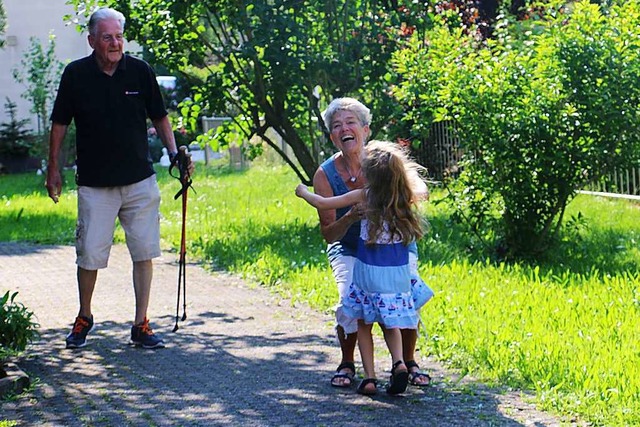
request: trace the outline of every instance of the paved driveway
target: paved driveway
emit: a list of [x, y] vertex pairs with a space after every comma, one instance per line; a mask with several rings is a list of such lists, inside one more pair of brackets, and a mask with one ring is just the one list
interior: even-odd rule
[[[157, 260], [149, 314], [154, 331], [163, 335], [168, 347], [157, 351], [137, 349], [127, 345], [134, 302], [130, 274], [130, 260], [125, 246], [113, 247], [109, 268], [100, 272], [93, 302], [96, 326], [85, 349], [66, 350], [63, 341], [78, 310], [73, 247], [64, 246], [39, 246], [17, 243], [0, 243], [0, 290], [19, 291], [18, 299], [37, 314], [42, 336], [19, 362], [20, 367], [30, 375], [35, 385], [28, 393], [0, 404], [0, 420], [16, 420], [20, 426], [211, 426], [220, 425], [267, 426], [349, 426], [372, 425], [479, 426], [559, 425], [557, 420], [522, 401], [518, 392], [499, 393], [465, 379], [458, 382], [455, 375], [429, 359], [420, 362], [433, 373], [434, 386], [424, 389], [410, 387], [406, 394], [394, 398], [382, 392], [372, 398], [357, 395], [354, 388], [346, 390], [331, 388], [328, 379], [340, 360], [330, 317], [303, 306], [294, 307], [260, 287], [251, 286], [235, 276], [218, 272], [210, 273], [196, 265], [187, 265], [187, 319], [174, 334], [176, 306], [177, 269], [175, 254], [165, 254]], [[383, 344], [378, 343], [384, 357], [378, 357], [378, 377], [387, 379], [389, 366]]]

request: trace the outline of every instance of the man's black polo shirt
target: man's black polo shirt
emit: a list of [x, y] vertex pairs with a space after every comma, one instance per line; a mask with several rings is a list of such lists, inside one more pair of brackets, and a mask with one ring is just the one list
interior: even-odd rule
[[154, 173], [148, 147], [146, 118], [159, 119], [167, 115], [154, 72], [146, 62], [125, 54], [112, 77], [100, 70], [93, 54], [87, 57], [71, 62], [64, 70], [51, 117], [54, 123], [69, 125], [73, 119], [76, 125], [77, 185], [104, 187], [128, 185], [141, 181]]

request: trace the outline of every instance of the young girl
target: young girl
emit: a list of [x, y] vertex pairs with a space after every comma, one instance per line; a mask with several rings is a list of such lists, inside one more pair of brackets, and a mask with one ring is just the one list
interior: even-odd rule
[[365, 147], [362, 169], [366, 182], [364, 189], [354, 190], [340, 196], [324, 197], [312, 193], [301, 183], [296, 189], [296, 194], [318, 209], [337, 209], [362, 203], [364, 211], [357, 251], [357, 260], [354, 266], [353, 280], [346, 297], [342, 301], [346, 314], [358, 320], [358, 343], [366, 378], [358, 386], [358, 392], [367, 395], [376, 394], [377, 382], [374, 366], [374, 350], [372, 332], [373, 323], [379, 323], [392, 358], [391, 379], [386, 391], [391, 395], [405, 392], [409, 378], [409, 373], [402, 359], [402, 341], [400, 329], [417, 329], [419, 319], [416, 310], [434, 294], [417, 276], [411, 274], [409, 246], [423, 235], [421, 219], [414, 209], [415, 202], [428, 196], [426, 185], [418, 173], [419, 165], [409, 159], [400, 146], [391, 142], [371, 141]]

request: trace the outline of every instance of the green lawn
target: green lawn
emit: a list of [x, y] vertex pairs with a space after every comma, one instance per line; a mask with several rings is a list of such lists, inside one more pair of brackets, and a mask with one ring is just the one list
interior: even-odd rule
[[[453, 222], [445, 204], [437, 203], [445, 194], [434, 188], [431, 202], [422, 206], [432, 225], [428, 236], [420, 242], [420, 272], [437, 294], [422, 312], [429, 336], [419, 342], [422, 351], [485, 380], [534, 391], [541, 407], [601, 425], [639, 425], [640, 419], [640, 290], [638, 241], [640, 237], [640, 208], [630, 201], [579, 195], [569, 206], [559, 245], [537, 263], [497, 263], [486, 260], [478, 249], [478, 241]], [[297, 179], [288, 168], [255, 164], [250, 170], [235, 173], [222, 168], [200, 168], [194, 180], [195, 193], [190, 193], [187, 220], [188, 258], [201, 260], [207, 268], [234, 271], [299, 301], [306, 301], [319, 310], [329, 310], [336, 303], [337, 293], [327, 263], [314, 209], [293, 195]], [[75, 224], [75, 191], [66, 188], [59, 205], [47, 200], [41, 177], [33, 175], [0, 176], [0, 241], [19, 240], [51, 244], [72, 244]], [[180, 202], [172, 199], [180, 184], [160, 170], [159, 181], [163, 195], [161, 223], [164, 249], [176, 250], [180, 237]], [[123, 239], [121, 231], [115, 239]]]

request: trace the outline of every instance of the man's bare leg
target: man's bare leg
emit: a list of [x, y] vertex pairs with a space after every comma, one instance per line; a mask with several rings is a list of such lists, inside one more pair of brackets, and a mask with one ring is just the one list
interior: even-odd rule
[[153, 274], [153, 265], [151, 260], [133, 262], [133, 279], [136, 305], [134, 323], [136, 325], [142, 324], [147, 316], [147, 312], [150, 298], [150, 291]]
[[80, 306], [78, 316], [82, 316], [91, 319], [92, 315], [91, 306], [92, 296], [94, 291], [97, 278], [97, 270], [88, 270], [78, 267], [77, 272], [77, 276]]

